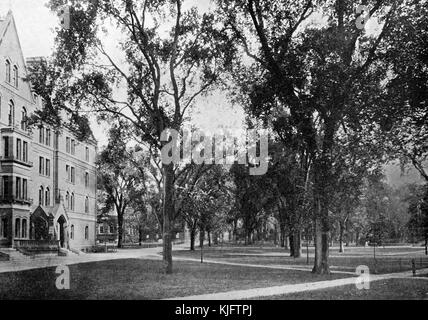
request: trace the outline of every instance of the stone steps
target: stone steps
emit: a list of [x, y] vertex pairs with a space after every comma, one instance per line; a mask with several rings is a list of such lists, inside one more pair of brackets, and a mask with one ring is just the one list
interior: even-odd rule
[[9, 261], [14, 262], [12, 261], [17, 261], [28, 260], [32, 258], [23, 254], [15, 249], [11, 248], [2, 248], [4, 249], [0, 249], [0, 253], [1, 252], [9, 257]]
[[24, 254], [13, 248], [1, 248], [0, 251], [1, 252], [9, 257], [9, 261], [12, 262], [26, 261], [38, 259], [38, 260], [43, 259], [48, 259], [53, 257], [57, 257], [59, 255], [56, 253], [50, 253], [30, 254], [28, 255]]

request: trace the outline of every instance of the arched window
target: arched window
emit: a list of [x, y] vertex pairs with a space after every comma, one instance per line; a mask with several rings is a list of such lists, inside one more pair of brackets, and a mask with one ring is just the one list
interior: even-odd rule
[[25, 107], [22, 108], [21, 117], [21, 129], [24, 131], [28, 130], [27, 129], [27, 111]]
[[16, 65], [14, 65], [13, 70], [13, 79], [12, 83], [17, 89], [18, 87], [18, 69]]
[[14, 107], [14, 103], [11, 99], [9, 102], [9, 109], [8, 118], [9, 126], [13, 126], [14, 124], [14, 118], [15, 112]]
[[89, 211], [89, 200], [88, 196], [86, 196], [85, 201], [85, 213], [88, 213]]
[[75, 208], [75, 198], [74, 193], [71, 194], [71, 198], [70, 205], [71, 203], [70, 208], [73, 212]]
[[6, 60], [5, 64], [6, 70], [6, 82], [10, 83], [11, 81], [11, 65], [9, 60]]
[[88, 240], [89, 238], [89, 229], [87, 225], [85, 228], [85, 240]]
[[70, 198], [68, 190], [66, 194], [66, 200], [65, 198], [66, 202], [65, 200], [66, 204], [66, 208], [69, 209], [70, 207]]
[[47, 186], [45, 193], [45, 205], [48, 206], [50, 205], [50, 190]]
[[74, 239], [74, 225], [71, 225], [70, 232], [70, 238], [73, 239]]
[[24, 219], [22, 221], [22, 230], [21, 232], [22, 238], [27, 238], [27, 221], [28, 220]]
[[15, 238], [20, 238], [20, 233], [21, 225], [20, 220], [18, 217], [15, 221]]
[[40, 186], [39, 191], [39, 205], [41, 205], [42, 207], [43, 203], [44, 194], [44, 190], [43, 186]]
[[85, 187], [89, 187], [89, 174], [87, 171], [85, 174]]

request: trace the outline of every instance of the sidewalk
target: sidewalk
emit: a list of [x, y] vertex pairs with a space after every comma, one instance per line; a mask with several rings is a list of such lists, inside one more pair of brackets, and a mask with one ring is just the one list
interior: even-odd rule
[[116, 252], [112, 253], [92, 253], [62, 257], [60, 256], [45, 256], [35, 257], [34, 259], [30, 258], [17, 261], [0, 261], [0, 273], [21, 271], [42, 268], [51, 267], [61, 265], [70, 265], [91, 262], [124, 259], [145, 259], [160, 260], [162, 257], [157, 253], [163, 248], [144, 248], [138, 249], [120, 249]]
[[[278, 269], [289, 270], [304, 271], [309, 272], [312, 270], [312, 266], [296, 265], [265, 265], [261, 264], [239, 263], [231, 262], [206, 259], [203, 260], [204, 263], [218, 264], [236, 266], [251, 267], [259, 268]], [[174, 261], [183, 261], [200, 262], [200, 259], [189, 258], [183, 257], [174, 257]], [[355, 276], [355, 272], [342, 271], [336, 270], [332, 270], [331, 273], [343, 274], [347, 274]], [[329, 268], [342, 268], [337, 266], [332, 266]]]
[[[166, 300], [234, 300], [255, 298], [264, 297], [302, 292], [336, 287], [348, 285], [356, 283], [356, 277], [341, 279], [322, 281], [289, 285], [277, 286], [262, 288], [257, 288], [245, 290], [237, 290], [225, 292], [209, 294], [197, 295], [171, 298]], [[370, 275], [368, 280], [369, 282], [397, 278], [406, 278], [413, 279], [411, 270], [410, 272], [404, 272], [379, 275]], [[428, 268], [426, 269], [419, 270], [419, 272], [426, 273], [428, 272]]]

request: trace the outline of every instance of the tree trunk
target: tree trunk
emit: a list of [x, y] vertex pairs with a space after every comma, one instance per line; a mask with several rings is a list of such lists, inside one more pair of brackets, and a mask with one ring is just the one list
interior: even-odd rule
[[347, 247], [349, 247], [351, 239], [352, 239], [351, 232], [349, 232], [349, 218], [346, 222], [345, 227], [345, 240], [346, 238], [345, 245]]
[[195, 250], [195, 242], [196, 232], [196, 228], [191, 228], [190, 231], [190, 250], [193, 251]]
[[274, 227], [274, 235], [273, 233], [274, 246], [277, 246], [278, 244], [278, 226], [275, 222]]
[[301, 248], [301, 235], [300, 231], [296, 231], [293, 235], [293, 257], [296, 258], [300, 258], [302, 253]]
[[281, 225], [279, 226], [281, 235], [280, 234], [281, 243], [281, 247], [287, 249], [288, 249], [286, 244], [286, 237], [285, 230], [285, 226], [281, 226]]
[[233, 242], [236, 243], [237, 243], [237, 223], [238, 223], [236, 219], [233, 223]]
[[118, 248], [122, 248], [123, 246], [123, 214], [119, 212], [118, 213]]
[[172, 258], [172, 242], [171, 231], [172, 219], [174, 215], [173, 195], [174, 183], [174, 171], [173, 166], [174, 165], [170, 164], [163, 167], [164, 185], [164, 192], [163, 215], [163, 259], [165, 263], [165, 271], [167, 274], [171, 274], [173, 265]]
[[208, 245], [210, 248], [211, 246], [211, 232], [209, 231], [207, 231]]
[[252, 243], [252, 232], [249, 230], [247, 230], [246, 245], [251, 245]]
[[282, 228], [280, 225], [280, 247], [283, 247], [284, 249], [285, 245], [285, 228]]
[[329, 201], [328, 187], [331, 180], [331, 153], [333, 142], [334, 132], [334, 128], [332, 119], [326, 119], [324, 140], [322, 154], [316, 162], [315, 171], [315, 188], [316, 200], [315, 204], [316, 234], [316, 242], [315, 259], [313, 272], [319, 274], [330, 274], [328, 259], [329, 253], [329, 234], [330, 228], [328, 219]]
[[321, 273], [322, 267], [322, 241], [323, 241], [322, 237], [322, 233], [321, 224], [318, 218], [316, 218], [314, 223], [315, 225], [314, 231], [315, 231], [314, 239], [315, 251], [315, 257], [314, 266], [312, 270], [313, 273]]
[[339, 253], [343, 253], [344, 251], [343, 239], [344, 229], [344, 224], [341, 220], [339, 223]]
[[294, 241], [295, 240], [292, 234], [290, 234], [289, 237], [289, 241], [290, 253], [290, 257], [294, 257], [294, 252], [295, 248]]
[[199, 247], [202, 248], [203, 246], [205, 236], [205, 232], [202, 228], [202, 231], [200, 228], [199, 235], [199, 240], [200, 242]]
[[283, 237], [284, 241], [284, 249], [287, 250], [289, 249], [289, 243], [287, 235], [286, 237], [285, 228], [284, 231], [284, 239]]
[[321, 268], [320, 273], [323, 274], [330, 274], [329, 264], [328, 260], [329, 254], [329, 228], [328, 223], [325, 218], [323, 218], [322, 223], [322, 227], [321, 248]]
[[216, 231], [213, 235], [213, 241], [214, 245], [218, 245], [218, 237], [219, 237], [217, 232]]
[[139, 226], [139, 246], [143, 245], [142, 244], [143, 238], [143, 231], [141, 226]]

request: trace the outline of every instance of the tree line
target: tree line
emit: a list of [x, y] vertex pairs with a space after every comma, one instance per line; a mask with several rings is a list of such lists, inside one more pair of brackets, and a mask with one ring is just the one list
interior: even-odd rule
[[[191, 228], [208, 231], [214, 220], [244, 223], [246, 242], [250, 242], [264, 215], [271, 213], [278, 220], [282, 242], [289, 233], [292, 255], [298, 255], [302, 237], [312, 238], [315, 246], [314, 273], [329, 273], [329, 248], [334, 222], [338, 221], [340, 236], [352, 220], [350, 213], [374, 194], [365, 192], [379, 182], [379, 168], [390, 159], [400, 158], [403, 165], [412, 164], [426, 181], [427, 131], [427, 1], [364, 0], [367, 11], [356, 11], [358, 3], [346, 0], [317, 1], [313, 0], [290, 1], [232, 0], [214, 1], [210, 9], [198, 10], [193, 2], [180, 0], [139, 1], [127, 0], [50, 0], [49, 5], [53, 12], [70, 3], [70, 29], [57, 29], [54, 54], [48, 60], [32, 67], [30, 80], [36, 93], [43, 97], [47, 105], [35, 116], [61, 129], [64, 111], [73, 119], [84, 119], [88, 110], [95, 113], [100, 121], [118, 121], [132, 138], [148, 150], [148, 159], [137, 159], [129, 169], [138, 173], [153, 165], [159, 170], [155, 178], [158, 214], [161, 219], [166, 273], [172, 273], [171, 231], [177, 219], [184, 219]], [[224, 171], [210, 166], [161, 164], [158, 153], [166, 143], [159, 138], [166, 127], [180, 131], [189, 120], [189, 112], [202, 97], [219, 88], [227, 92], [231, 101], [245, 108], [247, 129], [264, 128], [270, 131], [269, 171], [265, 176], [248, 176], [247, 167], [236, 164]], [[121, 54], [112, 52], [108, 35], [118, 29], [121, 35], [117, 42]], [[127, 193], [120, 204], [108, 199], [119, 210], [127, 201], [126, 197], [141, 198]], [[372, 28], [361, 25], [361, 18], [371, 16]], [[87, 128], [82, 121], [74, 121], [77, 129]], [[372, 238], [376, 241], [379, 228], [373, 227]], [[116, 179], [113, 172], [108, 179]]]

